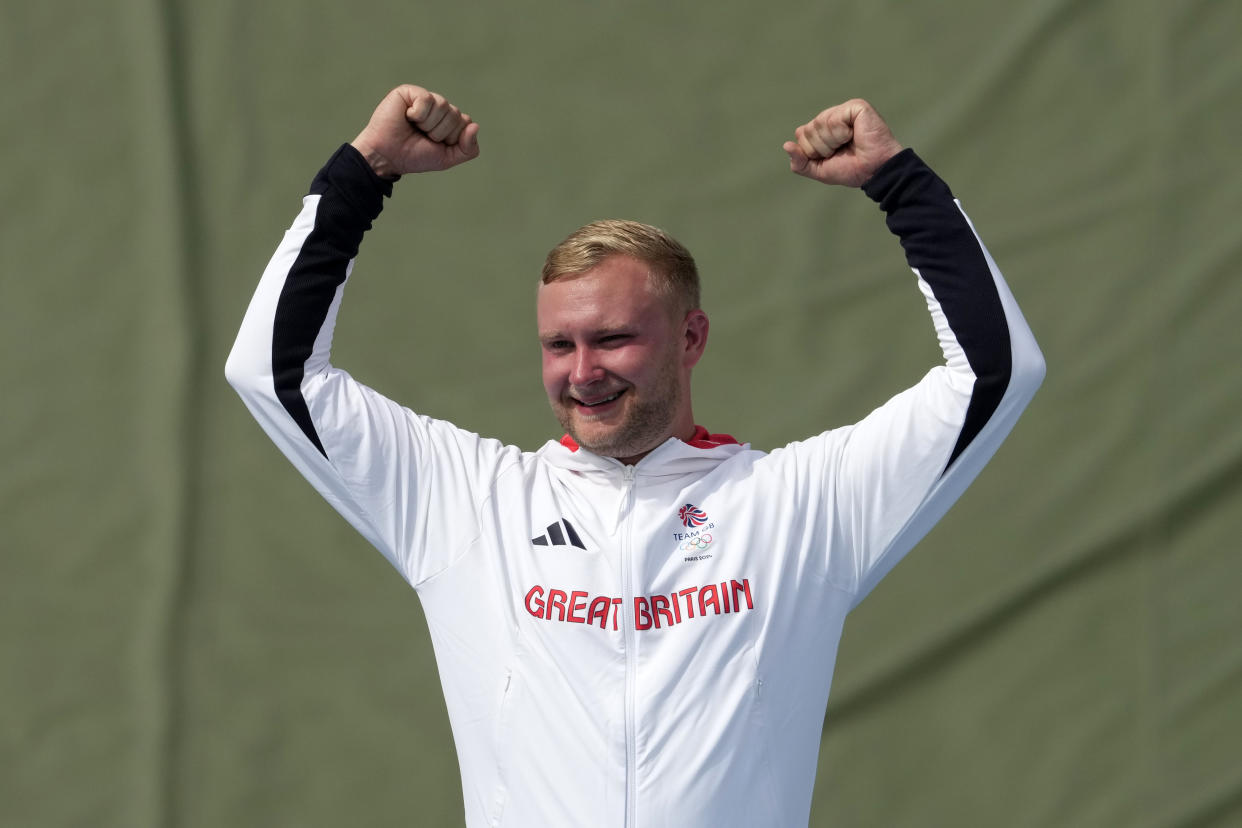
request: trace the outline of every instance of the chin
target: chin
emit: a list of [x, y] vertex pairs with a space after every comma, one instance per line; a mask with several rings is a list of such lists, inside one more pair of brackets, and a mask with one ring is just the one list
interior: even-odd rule
[[607, 456], [614, 456], [613, 448], [618, 442], [614, 433], [587, 428], [577, 428], [569, 432], [579, 445], [595, 453]]
[[644, 456], [658, 446], [661, 441], [657, 441], [653, 444], [647, 445], [650, 441], [637, 440], [634, 436], [614, 433], [574, 435], [570, 432], [580, 447], [597, 455], [616, 459], [633, 458]]
[[559, 407], [556, 412], [562, 426], [581, 448], [598, 455], [617, 459], [639, 457], [659, 446], [669, 435], [673, 412], [670, 407], [639, 406], [635, 408], [632, 403], [623, 410], [598, 418], [587, 416], [576, 410]]

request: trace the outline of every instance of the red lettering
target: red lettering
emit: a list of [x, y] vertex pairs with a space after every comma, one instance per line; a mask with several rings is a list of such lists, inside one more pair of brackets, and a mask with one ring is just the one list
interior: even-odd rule
[[702, 588], [699, 592], [699, 604], [700, 614], [706, 616], [709, 604], [713, 609], [716, 615], [720, 615], [719, 601], [715, 584], [711, 584]]
[[651, 628], [652, 624], [652, 619], [647, 607], [647, 599], [641, 596], [634, 597], [635, 630], [646, 630]]
[[[634, 597], [633, 622], [635, 630], [660, 629], [670, 627], [696, 617], [696, 613], [701, 616], [728, 614], [754, 609], [754, 602], [749, 579], [724, 581], [700, 587], [689, 587], [664, 594]], [[594, 625], [607, 630], [610, 612], [614, 631], [627, 622], [623, 617], [623, 598], [607, 596], [593, 596], [586, 590], [565, 591], [536, 584], [524, 596], [524, 607], [531, 616], [542, 620]]]
[[[598, 618], [599, 625], [601, 629], [605, 629], [610, 601], [607, 597], [599, 596], [592, 600], [587, 615], [586, 623], [591, 624]], [[575, 592], [575, 595], [580, 594]]]
[[650, 599], [650, 603], [652, 614], [654, 618], [654, 625], [657, 629], [661, 627], [660, 620], [662, 616], [665, 620], [665, 626], [672, 626], [674, 622], [672, 613], [670, 612], [668, 599], [663, 595], [653, 595]]
[[585, 600], [588, 594], [586, 591], [573, 591], [570, 596], [569, 601], [569, 610], [567, 620], [573, 623], [585, 623], [585, 618], [577, 613], [586, 608]]
[[687, 618], [695, 618], [695, 608], [694, 595], [698, 589], [694, 587], [679, 590], [676, 594], [684, 598], [686, 603]]
[[565, 603], [568, 596], [564, 591], [557, 589], [551, 589], [548, 595], [548, 603], [546, 613], [547, 620], [551, 620], [553, 609], [558, 610], [558, 620], [565, 621]]
[[[544, 588], [539, 585], [535, 585], [527, 593], [525, 599], [525, 606], [529, 613], [533, 616], [540, 619], [544, 619], [544, 603], [542, 599]], [[532, 597], [534, 600], [532, 606]]]
[[753, 609], [753, 602], [748, 578], [741, 581], [731, 580], [731, 585], [734, 597], [734, 603], [740, 611], [740, 602], [738, 599], [738, 593], [743, 591], [745, 596], [747, 609]]

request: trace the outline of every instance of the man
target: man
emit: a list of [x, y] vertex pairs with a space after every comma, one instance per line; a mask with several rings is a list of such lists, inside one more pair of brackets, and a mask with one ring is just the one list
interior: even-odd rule
[[265, 430], [316, 488], [390, 560], [420, 595], [432, 635], [461, 767], [467, 824], [474, 826], [806, 825], [835, 653], [846, 614], [942, 515], [998, 447], [1043, 378], [1043, 359], [1004, 282], [948, 189], [911, 151], [902, 149], [875, 110], [859, 99], [825, 110], [784, 144], [793, 172], [824, 183], [860, 187], [883, 208], [925, 295], [946, 362], [861, 421], [764, 454], [695, 425], [689, 379], [709, 337], [692, 257], [665, 233], [633, 222], [600, 222], [578, 231], [550, 253], [538, 291], [537, 316], [545, 390], [567, 435], [530, 454], [403, 409], [329, 364], [330, 339], [342, 291], [361, 240], [399, 175], [451, 168], [478, 155], [478, 125], [438, 94], [403, 85], [383, 99], [366, 128], [319, 171], [301, 212], [266, 270], [230, 357], [226, 373]]

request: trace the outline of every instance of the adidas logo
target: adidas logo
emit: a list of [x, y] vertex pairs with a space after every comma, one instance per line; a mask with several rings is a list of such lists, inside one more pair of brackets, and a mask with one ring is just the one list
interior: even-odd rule
[[568, 520], [562, 519], [549, 525], [546, 534], [538, 536], [532, 539], [532, 544], [542, 546], [564, 546], [571, 545], [585, 551], [586, 547]]

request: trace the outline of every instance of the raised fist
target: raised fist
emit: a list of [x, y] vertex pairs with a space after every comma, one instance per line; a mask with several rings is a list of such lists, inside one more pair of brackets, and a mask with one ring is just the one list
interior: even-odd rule
[[825, 110], [810, 121], [795, 130], [795, 140], [785, 142], [783, 148], [790, 157], [790, 169], [795, 173], [824, 183], [858, 187], [868, 180], [882, 164], [902, 149], [885, 122], [867, 101], [854, 99]]
[[379, 103], [367, 125], [352, 143], [366, 159], [377, 174], [386, 177], [412, 173], [447, 169], [477, 157], [479, 150], [477, 138], [479, 127], [473, 120], [441, 95], [409, 84], [396, 87]]

